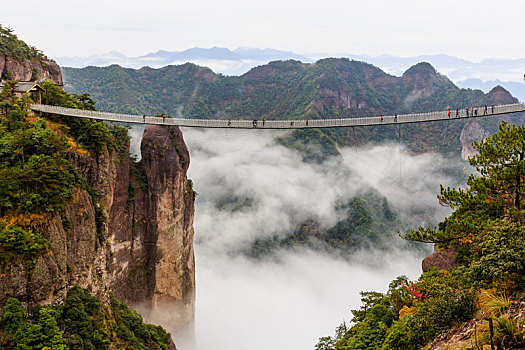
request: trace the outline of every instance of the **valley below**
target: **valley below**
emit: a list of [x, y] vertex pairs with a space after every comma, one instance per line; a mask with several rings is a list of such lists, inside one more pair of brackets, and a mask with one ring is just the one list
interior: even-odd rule
[[[347, 236], [359, 241], [359, 246], [345, 245], [338, 247], [330, 241], [317, 240], [305, 242], [293, 235], [296, 228], [306, 221], [315, 220], [320, 225], [318, 231], [328, 230], [347, 218], [348, 213], [338, 210], [338, 203], [345, 203], [355, 198], [372, 201], [375, 196], [384, 198], [402, 226], [410, 227], [426, 224], [436, 224], [448, 213], [448, 209], [440, 206], [436, 198], [440, 183], [455, 184], [459, 181], [449, 176], [450, 169], [465, 166], [461, 161], [447, 162], [438, 154], [413, 154], [397, 144], [339, 148], [341, 156], [318, 164], [305, 162], [297, 151], [286, 148], [274, 140], [281, 134], [253, 131], [205, 131], [182, 129], [192, 158], [189, 173], [197, 192], [195, 221], [196, 297], [195, 340], [174, 337], [180, 349], [194, 348], [199, 349], [313, 349], [320, 336], [332, 333], [334, 326], [344, 321], [350, 324], [350, 310], [360, 306], [360, 291], [384, 291], [389, 282], [401, 274], [415, 280], [421, 272], [421, 260], [431, 252], [431, 246], [408, 243], [398, 236], [396, 226], [384, 230], [381, 237], [365, 236], [376, 223], [370, 214], [367, 229], [357, 226], [347, 232]], [[276, 237], [288, 243], [272, 245], [264, 254], [253, 254], [255, 242]], [[365, 206], [365, 211], [373, 211], [375, 207]], [[373, 189], [374, 196], [365, 197]]]

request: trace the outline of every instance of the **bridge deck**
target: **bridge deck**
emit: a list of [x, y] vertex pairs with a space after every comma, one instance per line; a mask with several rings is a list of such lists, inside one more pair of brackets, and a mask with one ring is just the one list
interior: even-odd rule
[[293, 129], [316, 128], [352, 127], [426, 122], [444, 120], [451, 120], [460, 118], [481, 117], [522, 112], [525, 112], [525, 104], [517, 103], [516, 104], [500, 105], [492, 107], [488, 106], [487, 111], [482, 107], [478, 108], [477, 115], [470, 110], [468, 117], [466, 109], [459, 110], [456, 117], [456, 109], [451, 110], [450, 118], [448, 114], [448, 110], [425, 113], [396, 115], [397, 117], [392, 115], [380, 117], [361, 117], [336, 119], [294, 120], [257, 120], [255, 125], [254, 120], [201, 119], [191, 119], [147, 116], [82, 110], [47, 105], [33, 104], [31, 107], [33, 111], [67, 116], [96, 119], [119, 122], [146, 124], [170, 125], [184, 127], [212, 128], [261, 129]]

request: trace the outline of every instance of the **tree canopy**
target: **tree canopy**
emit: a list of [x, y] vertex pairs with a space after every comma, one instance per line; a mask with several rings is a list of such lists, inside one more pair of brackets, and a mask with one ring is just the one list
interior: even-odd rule
[[0, 23], [0, 53], [8, 55], [16, 59], [22, 60], [23, 59], [47, 59], [47, 57], [39, 50], [32, 46], [27, 45], [24, 41], [20, 40], [14, 33], [12, 29], [3, 27]]
[[411, 240], [436, 243], [455, 242], [469, 243], [484, 230], [486, 226], [491, 224], [494, 220], [503, 219], [513, 222], [524, 222], [523, 182], [525, 174], [525, 126], [510, 125], [505, 122], [502, 122], [497, 133], [480, 143], [474, 141], [473, 145], [478, 154], [469, 159], [470, 164], [476, 168], [478, 174], [472, 174], [467, 181], [467, 189], [441, 188], [438, 198], [440, 203], [451, 208], [455, 211], [435, 228], [429, 227], [425, 228], [421, 227], [408, 233], [404, 237]]

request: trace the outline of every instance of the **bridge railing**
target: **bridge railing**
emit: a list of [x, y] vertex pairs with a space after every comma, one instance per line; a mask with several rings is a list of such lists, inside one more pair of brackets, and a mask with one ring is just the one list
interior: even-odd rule
[[32, 111], [68, 116], [96, 119], [118, 122], [166, 125], [207, 128], [280, 129], [319, 128], [365, 126], [424, 122], [452, 119], [484, 117], [525, 111], [525, 105], [520, 103], [512, 104], [493, 106], [457, 109], [450, 109], [450, 115], [448, 110], [423, 113], [408, 114], [368, 117], [359, 117], [332, 119], [267, 120], [263, 119], [254, 120], [196, 119], [145, 116], [74, 109], [47, 105], [33, 104]]

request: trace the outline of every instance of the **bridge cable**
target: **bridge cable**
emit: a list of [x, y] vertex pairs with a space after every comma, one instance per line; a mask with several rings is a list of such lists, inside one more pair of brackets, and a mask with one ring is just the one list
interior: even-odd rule
[[225, 329], [230, 333], [232, 337], [238, 345], [240, 349], [246, 350], [246, 348], [243, 344], [238, 338], [233, 331], [229, 326], [218, 307], [217, 306], [210, 292], [209, 292], [205, 282], [201, 279], [199, 279], [199, 284], [202, 285], [204, 291], [209, 301], [221, 322], [222, 322]]
[[398, 130], [398, 145], [399, 159], [399, 177], [400, 185], [403, 186], [402, 175], [402, 159], [401, 150], [402, 140], [401, 125], [398, 124], [397, 126]]

